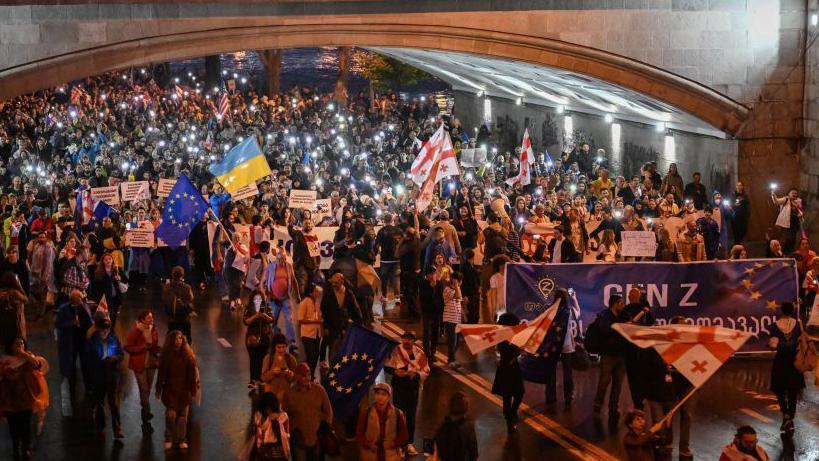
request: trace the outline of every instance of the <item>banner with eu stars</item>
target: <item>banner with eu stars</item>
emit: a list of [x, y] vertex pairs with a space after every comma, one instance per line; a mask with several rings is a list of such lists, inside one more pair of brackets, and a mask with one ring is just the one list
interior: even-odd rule
[[169, 247], [175, 248], [180, 246], [183, 241], [187, 239], [192, 229], [203, 216], [207, 213], [208, 205], [186, 175], [182, 174], [171, 191], [165, 204], [161, 223], [156, 231], [156, 236], [166, 242]]
[[350, 324], [347, 328], [341, 347], [333, 361], [324, 382], [334, 413], [340, 418], [345, 419], [355, 414], [358, 408], [360, 400], [367, 392], [397, 343], [377, 333], [356, 324]]

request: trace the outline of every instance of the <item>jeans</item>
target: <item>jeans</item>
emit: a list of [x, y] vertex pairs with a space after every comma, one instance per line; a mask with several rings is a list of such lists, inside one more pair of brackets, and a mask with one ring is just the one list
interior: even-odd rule
[[619, 398], [625, 374], [625, 362], [623, 356], [601, 355], [601, 366], [599, 379], [594, 404], [596, 409], [601, 407], [605, 398], [608, 387], [611, 383], [611, 390], [609, 396], [608, 406], [610, 415], [618, 412]]
[[6, 415], [13, 447], [16, 454], [18, 449], [27, 450], [31, 449], [31, 425], [32, 411], [28, 410], [29, 411], [11, 412], [7, 412]]
[[[690, 439], [691, 417], [688, 408], [688, 403], [684, 403], [681, 407], [678, 412], [680, 419], [680, 429], [679, 452], [685, 452], [690, 450]], [[654, 424], [658, 423], [676, 404], [675, 402], [661, 402], [649, 401], [649, 407], [651, 412], [652, 420]], [[670, 446], [673, 442], [673, 431], [670, 427], [661, 430], [658, 434], [664, 437]]]
[[523, 394], [519, 394], [511, 394], [503, 395], [502, 399], [503, 401], [503, 415], [508, 426], [512, 426], [518, 422], [518, 410], [522, 402]]
[[444, 322], [444, 326], [447, 338], [448, 363], [455, 362], [455, 358], [456, 352], [458, 345], [458, 334], [456, 331], [457, 324], [448, 322]]
[[440, 323], [438, 315], [432, 314], [422, 314], [423, 342], [423, 349], [430, 362], [434, 362], [435, 358], [436, 346], [439, 335]]
[[140, 401], [142, 422], [147, 423], [149, 419], [148, 415], [150, 414], [150, 395], [156, 372], [156, 368], [146, 368], [139, 372], [134, 371], [134, 373], [138, 388]]
[[383, 262], [382, 260], [380, 269], [381, 287], [381, 296], [386, 298], [388, 293], [388, 287], [391, 281], [392, 282], [393, 288], [393, 295], [396, 296], [401, 292], [400, 290], [401, 284], [400, 279], [401, 271], [399, 262]]
[[267, 348], [262, 346], [255, 347], [247, 347], [249, 361], [250, 381], [261, 381], [261, 376], [263, 360], [267, 352]]
[[190, 406], [186, 406], [183, 410], [174, 410], [170, 408], [166, 408], [165, 427], [165, 442], [179, 443], [186, 442], [187, 420]]
[[119, 384], [115, 381], [107, 383], [103, 386], [93, 388], [91, 394], [94, 407], [94, 418], [98, 430], [104, 431], [106, 426], [105, 405], [107, 402], [111, 416], [112, 424], [112, 429], [115, 434], [121, 431]]
[[320, 347], [320, 338], [301, 337], [301, 340], [304, 348], [305, 360], [310, 368], [312, 378], [319, 359]]
[[284, 300], [271, 300], [270, 304], [274, 319], [276, 319], [274, 326], [274, 329], [278, 330], [278, 321], [280, 317], [283, 317], [285, 328], [285, 335], [289, 342], [295, 342], [296, 335], [292, 319], [290, 302], [289, 298]]
[[417, 305], [418, 299], [418, 287], [419, 283], [418, 276], [415, 272], [400, 270], [400, 278], [401, 298], [402, 308], [406, 310], [406, 313], [413, 317], [417, 317], [419, 310]]
[[292, 446], [293, 461], [321, 461], [325, 458], [321, 452], [321, 448], [319, 444], [317, 444], [311, 447], [300, 446], [296, 445]]
[[[561, 353], [560, 362], [562, 366], [563, 384], [564, 403], [568, 404], [573, 399], [573, 371], [571, 365], [571, 354]], [[545, 390], [547, 404], [557, 401], [556, 393], [557, 363], [556, 363], [547, 370], [547, 380]]]

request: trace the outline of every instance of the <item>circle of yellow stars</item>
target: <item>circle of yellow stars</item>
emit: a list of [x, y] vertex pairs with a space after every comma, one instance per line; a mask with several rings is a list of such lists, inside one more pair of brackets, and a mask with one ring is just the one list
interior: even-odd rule
[[[787, 261], [769, 261], [765, 263], [758, 262], [744, 269], [745, 276], [747, 277], [742, 279], [741, 284], [750, 300], [755, 301], [762, 301], [762, 292], [756, 289], [752, 279], [755, 274], [761, 272], [765, 269], [770, 268], [777, 264], [779, 264], [784, 267], [791, 267], [791, 263]], [[778, 301], [771, 299], [765, 300], [765, 308], [775, 312], [778, 307]]]
[[[357, 352], [350, 355], [343, 355], [340, 361], [333, 366], [327, 377], [329, 388], [340, 394], [351, 394], [354, 390], [362, 387], [372, 378], [375, 368], [375, 359], [365, 353], [360, 355]], [[358, 362], [362, 362], [367, 365], [367, 374], [350, 385], [345, 387], [338, 379], [338, 375], [345, 366]]]
[[[196, 215], [199, 213], [200, 201], [196, 199], [195, 195], [186, 193], [177, 193], [169, 200], [168, 205], [167, 213], [172, 224], [180, 229], [186, 228], [189, 230], [191, 226], [197, 223]], [[173, 206], [177, 204], [184, 206], [184, 201], [190, 201], [193, 205], [195, 210], [194, 215], [190, 216], [190, 218], [182, 216], [175, 216], [174, 213]]]

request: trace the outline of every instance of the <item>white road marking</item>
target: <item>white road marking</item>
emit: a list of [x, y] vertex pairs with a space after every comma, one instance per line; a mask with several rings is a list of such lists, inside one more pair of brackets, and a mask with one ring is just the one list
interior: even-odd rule
[[[558, 423], [535, 410], [523, 402], [519, 408], [524, 417], [522, 422], [561, 446], [580, 459], [589, 460], [617, 461], [618, 458], [568, 430]], [[502, 406], [502, 400], [490, 392], [491, 384], [481, 376], [468, 371], [456, 371], [444, 366], [438, 368], [451, 376], [499, 407]], [[401, 328], [390, 322], [382, 322], [383, 331], [388, 335], [397, 339], [404, 332]], [[446, 355], [436, 350], [436, 358], [446, 364]]]
[[231, 343], [224, 338], [221, 337], [216, 340], [225, 348], [232, 348], [232, 347]]
[[774, 422], [774, 420], [763, 415], [753, 410], [746, 408], [740, 408], [741, 412], [764, 423], [768, 424]]
[[64, 378], [61, 383], [60, 387], [61, 403], [61, 411], [63, 417], [73, 417], [73, 409], [72, 405], [70, 387], [68, 379]]

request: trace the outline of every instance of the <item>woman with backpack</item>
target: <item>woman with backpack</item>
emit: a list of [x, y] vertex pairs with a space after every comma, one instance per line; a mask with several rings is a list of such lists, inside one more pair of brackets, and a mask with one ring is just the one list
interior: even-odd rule
[[784, 434], [794, 434], [794, 425], [793, 421], [800, 392], [805, 388], [804, 374], [794, 364], [801, 335], [803, 334], [801, 325], [795, 317], [795, 308], [792, 302], [784, 302], [781, 306], [782, 315], [771, 327], [769, 346], [776, 351], [771, 371], [771, 389], [777, 397], [783, 419], [780, 430]]

